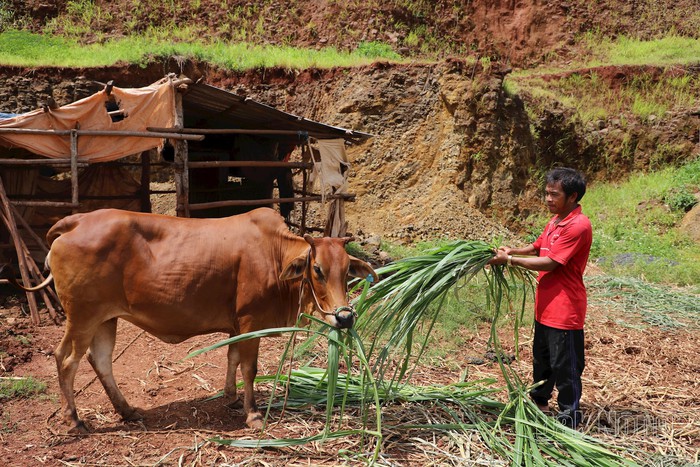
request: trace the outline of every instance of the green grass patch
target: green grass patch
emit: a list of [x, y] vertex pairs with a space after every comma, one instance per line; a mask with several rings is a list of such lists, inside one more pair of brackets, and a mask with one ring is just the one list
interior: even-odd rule
[[15, 337], [21, 344], [25, 346], [29, 346], [32, 344], [33, 336], [30, 334], [26, 335], [16, 335]]
[[684, 327], [696, 328], [700, 326], [700, 300], [696, 295], [680, 290], [656, 286], [634, 278], [622, 278], [605, 276], [586, 277], [586, 283], [589, 293], [589, 304], [601, 306], [607, 310], [617, 312], [614, 318], [619, 319], [622, 313], [631, 313], [641, 317], [643, 321], [651, 325], [666, 329]]
[[692, 37], [684, 37], [673, 32], [666, 31], [657, 38], [649, 40], [622, 36], [613, 39], [600, 33], [600, 31], [588, 31], [579, 37], [578, 44], [584, 51], [579, 60], [572, 63], [571, 68], [592, 67], [607, 65], [619, 66], [630, 65], [651, 65], [656, 66], [679, 65], [697, 63], [700, 55], [700, 40]]
[[4, 377], [0, 377], [0, 401], [6, 401], [10, 399], [23, 398], [31, 398], [39, 395], [45, 393], [47, 387], [45, 383], [31, 376], [26, 378]]
[[667, 111], [692, 108], [700, 93], [700, 78], [690, 74], [676, 76], [671, 73], [659, 76], [642, 73], [636, 75], [628, 82], [619, 82], [619, 87], [607, 82], [595, 71], [575, 72], [561, 78], [546, 81], [540, 78], [526, 75], [515, 76], [508, 79], [508, 88], [513, 92], [527, 93], [528, 106], [533, 107], [534, 112], [538, 113], [540, 108], [549, 108], [554, 101], [573, 111], [574, 119], [583, 124], [615, 116], [622, 119], [626, 115], [635, 116], [643, 122], [649, 121], [652, 115], [659, 118], [663, 117]]
[[360, 43], [353, 52], [342, 52], [332, 47], [315, 50], [281, 46], [260, 46], [244, 42], [232, 43], [217, 41], [209, 43], [191, 43], [184, 40], [178, 42], [178, 37], [193, 37], [189, 29], [185, 34], [155, 29], [151, 29], [143, 34], [86, 45], [80, 44], [77, 40], [13, 30], [0, 33], [0, 63], [5, 65], [22, 66], [93, 67], [114, 65], [119, 62], [140, 64], [144, 65], [156, 57], [179, 57], [200, 60], [231, 70], [243, 70], [257, 68], [284, 67], [294, 69], [364, 66], [377, 60], [389, 60], [398, 61], [402, 58], [387, 45], [379, 42]]
[[608, 55], [608, 62], [615, 65], [657, 65], [686, 64], [697, 63], [700, 56], [700, 40], [676, 35], [670, 35], [654, 40], [640, 40], [623, 36], [608, 44], [602, 44]]

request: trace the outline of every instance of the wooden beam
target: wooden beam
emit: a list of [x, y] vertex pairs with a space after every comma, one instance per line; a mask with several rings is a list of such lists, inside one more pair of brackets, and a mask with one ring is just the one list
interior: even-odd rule
[[237, 167], [264, 167], [269, 168], [273, 167], [292, 168], [299, 168], [308, 169], [313, 167], [313, 163], [300, 162], [268, 161], [198, 161], [194, 162], [189, 162], [188, 166], [190, 169], [203, 168]]
[[[189, 209], [192, 211], [223, 207], [238, 206], [259, 206], [273, 204], [299, 202], [304, 203], [314, 201], [320, 201], [324, 198], [320, 196], [307, 196], [305, 197], [283, 198], [277, 198], [250, 200], [228, 200], [204, 203], [190, 204]], [[325, 196], [325, 199], [346, 199], [351, 201], [355, 199], [355, 194], [336, 194]]]
[[[178, 140], [184, 140], [201, 141], [206, 137], [202, 134], [181, 134], [165, 132], [161, 133], [155, 132], [126, 131], [116, 130], [77, 130], [79, 136], [104, 136], [111, 137], [120, 136], [169, 139]], [[34, 129], [12, 128], [0, 128], [0, 133], [16, 134], [51, 135], [56, 136], [70, 136], [73, 130], [50, 130]]]
[[40, 201], [11, 201], [11, 205], [12, 204], [16, 206], [33, 207], [42, 207], [65, 208], [70, 208], [75, 209], [81, 206], [78, 204], [74, 204], [71, 202], [62, 202]]
[[[42, 201], [57, 200], [61, 200], [66, 199], [65, 195], [57, 194], [47, 194], [45, 195], [13, 195], [14, 199], [10, 202], [14, 204], [29, 200], [38, 200]], [[82, 200], [128, 200], [139, 199], [141, 195], [137, 193], [136, 194], [118, 195], [84, 195], [79, 198]]]
[[146, 127], [148, 131], [164, 133], [170, 133], [183, 135], [188, 134], [198, 134], [202, 135], [213, 134], [232, 134], [274, 136], [298, 136], [306, 141], [310, 136], [319, 139], [330, 139], [341, 138], [352, 141], [354, 143], [371, 138], [375, 135], [361, 133], [357, 133], [351, 130], [343, 129], [338, 128], [338, 132], [330, 132], [299, 130], [282, 130], [260, 129], [251, 129], [233, 128], [221, 129], [183, 128]]
[[[305, 233], [307, 231], [320, 232], [324, 232], [325, 229], [323, 228], [310, 226], [306, 226], [304, 229]], [[294, 227], [300, 230], [301, 232], [301, 225], [290, 221], [286, 221], [287, 225]]]
[[[38, 165], [55, 166], [65, 166], [70, 167], [72, 160], [69, 158], [60, 158], [56, 159], [48, 158], [43, 159], [0, 159], [0, 165], [19, 166], [34, 166]], [[90, 165], [86, 162], [82, 162], [78, 161], [78, 167], [87, 167]]]
[[165, 138], [177, 140], [196, 141], [201, 141], [206, 137], [201, 134], [195, 134], [181, 135], [170, 133], [138, 132], [140, 131], [120, 131], [98, 130], [79, 130], [79, 136], [125, 136], [149, 138]]
[[285, 136], [298, 136], [305, 141], [309, 136], [320, 138], [342, 138], [346, 137], [359, 138], [361, 137], [347, 132], [341, 134], [337, 133], [311, 132], [304, 130], [281, 130], [259, 129], [243, 129], [239, 128], [219, 129], [181, 128], [183, 129], [171, 128], [147, 127], [147, 130], [162, 133], [169, 133], [185, 135], [188, 134], [214, 135], [231, 134], [254, 135]]

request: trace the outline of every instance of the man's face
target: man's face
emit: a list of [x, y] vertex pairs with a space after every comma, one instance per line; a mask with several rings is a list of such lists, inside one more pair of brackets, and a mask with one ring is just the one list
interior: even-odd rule
[[576, 204], [577, 193], [572, 193], [568, 198], [566, 195], [562, 187], [561, 182], [557, 182], [546, 185], [545, 194], [545, 199], [548, 209], [552, 214], [565, 215], [572, 211], [575, 208]]

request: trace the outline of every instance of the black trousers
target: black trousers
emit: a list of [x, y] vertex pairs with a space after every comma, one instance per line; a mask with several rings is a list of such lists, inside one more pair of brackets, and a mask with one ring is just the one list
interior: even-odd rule
[[541, 405], [546, 405], [556, 384], [558, 392], [558, 401], [559, 411], [557, 417], [562, 423], [574, 429], [581, 421], [581, 414], [579, 404], [582, 390], [581, 377], [585, 365], [584, 356], [584, 330], [564, 330], [552, 328], [535, 321], [535, 328], [533, 346], [533, 379], [535, 383], [544, 381], [544, 383], [532, 389], [530, 395], [535, 402]]

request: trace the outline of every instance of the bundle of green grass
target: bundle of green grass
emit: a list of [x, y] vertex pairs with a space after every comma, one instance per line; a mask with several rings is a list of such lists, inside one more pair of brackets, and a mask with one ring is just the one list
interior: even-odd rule
[[[221, 443], [242, 447], [291, 446], [309, 442], [361, 435], [363, 439], [373, 439], [373, 448], [365, 459], [371, 465], [380, 457], [385, 430], [427, 429], [451, 432], [478, 432], [484, 444], [494, 453], [513, 465], [547, 465], [606, 466], [637, 465], [616, 448], [563, 426], [541, 412], [528, 396], [529, 388], [510, 365], [510, 359], [497, 358], [507, 386], [508, 401], [502, 402], [488, 396], [504, 390], [465, 382], [442, 386], [423, 387], [410, 384], [410, 377], [420, 361], [448, 293], [478, 277], [484, 284], [485, 302], [491, 317], [490, 345], [498, 356], [503, 355], [497, 331], [502, 313], [511, 313], [516, 347], [518, 331], [534, 281], [530, 272], [523, 269], [486, 265], [494, 255], [494, 246], [485, 242], [460, 240], [447, 243], [419, 255], [402, 259], [376, 270], [382, 279], [374, 286], [363, 280], [355, 286], [358, 319], [354, 329], [343, 331], [329, 327], [313, 317], [303, 316], [320, 327], [313, 331], [299, 327], [278, 329], [273, 332], [308, 333], [316, 338], [323, 335], [328, 341], [327, 365], [325, 369], [306, 366], [284, 373], [282, 363], [276, 376], [259, 376], [258, 381], [273, 382], [273, 390], [268, 409], [281, 406], [302, 408], [326, 403], [325, 430], [317, 435], [297, 439], [214, 440]], [[440, 424], [389, 426], [383, 424], [382, 409], [397, 402], [419, 404], [438, 404], [451, 419]], [[342, 428], [342, 415], [348, 407], [355, 407], [360, 413], [361, 424], [354, 428]], [[281, 362], [290, 356], [291, 338]], [[341, 414], [334, 430], [334, 410]], [[341, 361], [348, 372], [340, 374]], [[285, 387], [287, 391], [274, 391], [275, 387]], [[285, 393], [283, 402], [275, 395]]]

